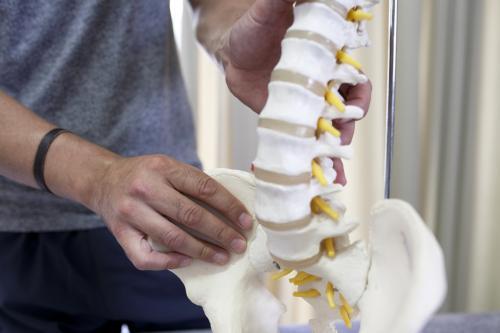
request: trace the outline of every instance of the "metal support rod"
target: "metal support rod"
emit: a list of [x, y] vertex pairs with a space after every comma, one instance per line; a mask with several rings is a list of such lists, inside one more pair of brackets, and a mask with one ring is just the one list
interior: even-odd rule
[[387, 85], [386, 118], [386, 140], [385, 163], [385, 172], [384, 177], [385, 183], [384, 196], [386, 199], [390, 198], [391, 190], [392, 162], [393, 157], [394, 137], [395, 115], [396, 74], [397, 38], [397, 22], [398, 0], [389, 0], [389, 14], [388, 37], [388, 62]]

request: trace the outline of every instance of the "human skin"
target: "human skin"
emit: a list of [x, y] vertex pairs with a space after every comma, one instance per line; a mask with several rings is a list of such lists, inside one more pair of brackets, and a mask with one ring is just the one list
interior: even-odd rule
[[[251, 228], [252, 221], [239, 201], [215, 181], [195, 168], [163, 155], [141, 156], [130, 158], [123, 157], [70, 133], [64, 133], [55, 140], [47, 154], [44, 175], [48, 186], [54, 194], [78, 202], [101, 216], [134, 265], [140, 270], [155, 270], [172, 269], [188, 265], [193, 258], [219, 264], [227, 263], [230, 251], [241, 253], [247, 248], [243, 230]], [[235, 95], [256, 112], [260, 111], [267, 97], [267, 86], [272, 68], [278, 60], [281, 40], [291, 22], [292, 2], [283, 0], [198, 0], [192, 0], [192, 4], [197, 16], [197, 35], [200, 41], [223, 65], [228, 86]], [[32, 172], [33, 160], [39, 143], [45, 134], [57, 126], [44, 120], [12, 98], [0, 91], [0, 175], [29, 186], [37, 188]], [[372, 87], [368, 84], [354, 87], [342, 87], [348, 104], [355, 104], [367, 111]], [[344, 144], [351, 141], [355, 123], [349, 121], [336, 126], [341, 130]], [[190, 199], [194, 198], [219, 211], [232, 223], [228, 225]], [[167, 253], [154, 252], [146, 241], [147, 235], [164, 245], [171, 251]], [[345, 183], [341, 162], [335, 161], [339, 183]], [[195, 230], [203, 235], [204, 241], [196, 237], [188, 230]]]

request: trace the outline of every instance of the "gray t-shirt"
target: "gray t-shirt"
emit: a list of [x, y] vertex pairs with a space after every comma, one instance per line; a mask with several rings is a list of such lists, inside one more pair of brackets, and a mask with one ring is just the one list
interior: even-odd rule
[[[34, 0], [26, 1], [0, 0], [0, 88], [45, 119], [124, 156], [132, 156], [157, 153], [166, 154], [184, 162], [200, 167], [196, 152], [192, 117], [180, 71], [173, 35], [168, 0], [131, 1], [125, 0], [71, 0]], [[0, 176], [0, 231], [48, 231], [85, 229], [103, 226], [100, 218], [79, 204], [13, 182]]]

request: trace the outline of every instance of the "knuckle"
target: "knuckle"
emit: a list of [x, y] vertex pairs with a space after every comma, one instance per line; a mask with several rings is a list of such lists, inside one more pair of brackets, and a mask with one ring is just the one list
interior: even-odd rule
[[209, 177], [202, 177], [198, 182], [198, 187], [197, 185], [198, 193], [201, 196], [209, 196], [215, 194], [217, 190], [217, 184], [215, 180]]
[[180, 221], [181, 219], [181, 212], [183, 212], [184, 208], [184, 204], [182, 199], [178, 198], [177, 198], [173, 200], [173, 205], [175, 209], [176, 215], [175, 217], [176, 221]]
[[176, 260], [169, 258], [167, 259], [166, 259], [163, 265], [163, 268], [167, 270], [179, 268], [180, 267], [180, 263]]
[[128, 218], [132, 216], [136, 207], [136, 204], [131, 200], [125, 199], [123, 199], [118, 203], [117, 208], [117, 213], [119, 218]]
[[175, 180], [178, 185], [176, 185], [180, 188], [185, 188], [186, 186], [186, 182], [189, 177], [189, 175], [188, 171], [185, 167], [179, 166], [175, 167], [172, 167], [167, 170], [168, 174], [168, 179], [173, 180]]
[[163, 242], [168, 248], [173, 250], [180, 249], [183, 247], [186, 241], [186, 237], [183, 233], [173, 230], [168, 230], [163, 234], [162, 239]]
[[193, 228], [197, 227], [200, 225], [202, 216], [202, 210], [200, 207], [193, 205], [190, 206], [184, 209], [181, 218], [181, 222], [187, 226]]
[[226, 212], [230, 218], [237, 220], [241, 214], [245, 211], [243, 206], [236, 200], [231, 200], [228, 205]]
[[125, 235], [126, 229], [123, 225], [123, 224], [118, 221], [115, 221], [111, 223], [108, 223], [111, 233], [119, 240], [123, 239]]
[[149, 261], [145, 258], [139, 256], [131, 258], [131, 260], [135, 268], [142, 271], [146, 270], [151, 269], [151, 266]]
[[168, 167], [169, 162], [168, 158], [162, 155], [153, 155], [148, 158], [146, 163], [146, 167], [149, 169], [154, 171], [163, 170]]
[[226, 243], [227, 240], [229, 240], [229, 233], [227, 232], [227, 228], [223, 226], [219, 226], [215, 231], [215, 236], [217, 240], [223, 243]]
[[131, 182], [130, 189], [130, 194], [143, 198], [148, 197], [150, 193], [150, 189], [147, 183], [138, 177]]
[[199, 258], [205, 260], [209, 259], [213, 256], [214, 252], [212, 249], [206, 246], [202, 246], [199, 252]]

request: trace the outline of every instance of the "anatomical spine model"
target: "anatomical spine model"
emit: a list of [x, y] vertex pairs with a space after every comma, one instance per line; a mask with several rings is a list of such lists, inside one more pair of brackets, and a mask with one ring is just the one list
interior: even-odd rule
[[[350, 147], [341, 145], [339, 131], [332, 126], [332, 119], [356, 119], [362, 117], [363, 111], [357, 107], [346, 105], [337, 90], [342, 83], [356, 84], [367, 81], [359, 64], [347, 54], [350, 49], [367, 46], [368, 40], [364, 25], [371, 15], [365, 11], [376, 1], [344, 0], [303, 0], [297, 2], [294, 11], [295, 18], [282, 43], [282, 56], [271, 76], [268, 100], [260, 116], [258, 132], [259, 142], [253, 175], [241, 171], [218, 169], [206, 172], [240, 200], [259, 223], [247, 234], [248, 248], [244, 254], [231, 256], [229, 264], [223, 267], [196, 260], [190, 267], [172, 270], [185, 284], [188, 297], [204, 309], [214, 333], [278, 333], [279, 318], [286, 309], [265, 287], [264, 273], [273, 271], [275, 280], [290, 275], [290, 282], [297, 286], [294, 296], [305, 298], [314, 307], [316, 316], [311, 322], [314, 333], [336, 333], [335, 323], [342, 319], [349, 328], [352, 318], [359, 313], [361, 321], [360, 333], [418, 333], [440, 304], [445, 294], [446, 286], [442, 253], [437, 241], [411, 206], [399, 200], [385, 200], [374, 205], [368, 223], [369, 241], [366, 247], [360, 242], [351, 244], [348, 235], [358, 224], [344, 219], [345, 207], [334, 195], [343, 187], [333, 183], [336, 177], [331, 158], [348, 158], [351, 154]], [[149, 239], [154, 250], [165, 251], [169, 250]]]
[[293, 271], [297, 272], [290, 281], [299, 287], [293, 296], [304, 297], [316, 307], [322, 303], [340, 316], [349, 328], [358, 302], [365, 289], [370, 262], [363, 246], [357, 243], [350, 244], [348, 235], [357, 225], [344, 220], [345, 207], [333, 195], [342, 187], [333, 183], [336, 176], [331, 158], [350, 158], [351, 148], [340, 144], [340, 133], [332, 124], [333, 119], [358, 119], [364, 114], [359, 107], [346, 105], [337, 89], [344, 83], [355, 84], [366, 82], [367, 78], [361, 73], [361, 65], [347, 54], [350, 49], [366, 46], [368, 41], [363, 22], [372, 16], [363, 8], [373, 4], [352, 0], [307, 0], [298, 2], [295, 7], [294, 22], [287, 32], [282, 44], [282, 56], [272, 74], [267, 103], [260, 116], [258, 129], [259, 143], [257, 157], [254, 163], [257, 189], [255, 210], [257, 219], [267, 235], [270, 254], [283, 270], [275, 278], [287, 275]]

